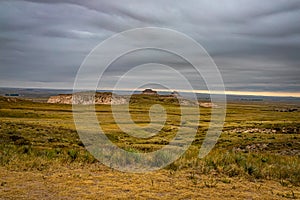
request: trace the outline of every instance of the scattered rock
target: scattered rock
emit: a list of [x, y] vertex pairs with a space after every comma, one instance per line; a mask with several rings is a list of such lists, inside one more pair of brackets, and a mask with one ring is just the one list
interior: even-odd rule
[[233, 151], [240, 152], [253, 152], [262, 151], [266, 149], [267, 149], [268, 145], [269, 144], [263, 143], [256, 143], [258, 144], [254, 144], [243, 146], [235, 147], [234, 146]]
[[237, 128], [225, 131], [223, 132], [232, 133], [257, 133], [270, 134], [274, 134], [278, 133], [278, 134], [282, 133], [287, 134], [298, 134], [300, 133], [300, 129], [296, 127], [283, 127], [279, 128], [277, 127], [275, 128], [241, 128]]

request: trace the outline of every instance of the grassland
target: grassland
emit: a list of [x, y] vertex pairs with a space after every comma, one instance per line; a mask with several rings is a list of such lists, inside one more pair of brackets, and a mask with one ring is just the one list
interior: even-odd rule
[[[131, 174], [119, 172], [103, 165], [87, 152], [76, 131], [74, 124], [71, 105], [64, 105], [37, 103], [21, 100], [16, 101], [0, 98], [0, 199], [103, 199], [107, 198], [132, 199], [263, 199], [300, 198], [300, 112], [277, 112], [275, 108], [290, 107], [300, 107], [296, 104], [292, 104], [269, 102], [228, 102], [226, 119], [222, 134], [212, 152], [201, 160], [197, 156], [210, 120], [211, 112], [210, 108], [201, 108], [200, 125], [197, 130], [196, 138], [186, 153], [179, 159], [170, 165], [158, 171], [141, 174]], [[107, 105], [96, 105], [96, 112], [102, 128], [110, 140], [122, 148], [132, 151], [143, 152], [148, 152], [162, 148], [176, 133], [180, 118], [177, 102], [145, 96], [138, 96], [131, 100], [130, 110], [133, 121], [142, 126], [147, 125], [150, 119], [148, 113], [150, 106], [154, 103], [160, 103], [165, 107], [168, 114], [167, 121], [160, 133], [148, 139], [137, 139], [122, 132], [114, 121], [111, 112], [111, 107]]]

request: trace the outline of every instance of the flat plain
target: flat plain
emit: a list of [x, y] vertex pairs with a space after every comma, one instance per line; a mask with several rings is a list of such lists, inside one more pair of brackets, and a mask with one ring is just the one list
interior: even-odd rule
[[[239, 101], [228, 102], [226, 119], [222, 133], [217, 143], [211, 152], [203, 159], [198, 158], [198, 153], [206, 133], [211, 115], [211, 108], [200, 108], [200, 118], [196, 136], [192, 144], [185, 154], [173, 163], [160, 170], [146, 173], [125, 173], [110, 168], [97, 161], [85, 148], [78, 135], [74, 123], [71, 105], [51, 104], [34, 102], [17, 99], [0, 97], [0, 199], [174, 199], [277, 199], [288, 198], [295, 199], [300, 198], [300, 120], [299, 103], [264, 101], [255, 102]], [[96, 105], [96, 111], [101, 127], [109, 139], [121, 148], [135, 152], [150, 152], [161, 148], [168, 143], [176, 134], [180, 118], [176, 102], [142, 95], [131, 98], [130, 109], [131, 117], [135, 123], [144, 126], [150, 122], [149, 111], [151, 105], [158, 103], [164, 107], [168, 115], [163, 128], [158, 134], [149, 138], [136, 138], [128, 135], [121, 130], [115, 122], [109, 105]], [[122, 160], [128, 167], [134, 160]]]

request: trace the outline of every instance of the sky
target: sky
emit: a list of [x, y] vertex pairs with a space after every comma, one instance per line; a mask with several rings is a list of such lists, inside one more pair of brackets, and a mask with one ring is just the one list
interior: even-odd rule
[[[150, 1], [126, 0], [122, 1], [80, 0], [0, 0], [0, 87], [68, 88], [72, 88], [79, 68], [86, 57], [98, 44], [115, 34], [134, 28], [157, 27], [172, 29], [180, 32], [192, 38], [204, 47], [216, 64], [222, 76], [226, 90], [244, 93], [278, 93], [294, 96], [300, 95], [300, 19], [300, 0], [234, 0], [214, 1], [210, 0], [182, 1], [167, 0], [163, 1]], [[134, 66], [151, 62], [158, 62], [173, 67], [183, 73], [189, 81], [195, 78], [190, 65], [166, 52], [161, 52], [146, 50], [131, 54], [117, 60], [104, 75], [104, 80], [111, 82], [102, 87], [110, 87], [115, 80]], [[180, 83], [167, 72], [161, 71], [155, 66], [147, 65], [148, 69], [136, 77], [131, 77], [131, 82], [138, 78], [156, 81], [169, 79], [174, 82], [174, 88], [180, 87]], [[193, 85], [195, 90], [205, 90], [204, 82], [198, 79], [198, 84]], [[124, 88], [131, 88], [130, 84], [124, 84]], [[158, 39], [154, 42], [163, 42]]]

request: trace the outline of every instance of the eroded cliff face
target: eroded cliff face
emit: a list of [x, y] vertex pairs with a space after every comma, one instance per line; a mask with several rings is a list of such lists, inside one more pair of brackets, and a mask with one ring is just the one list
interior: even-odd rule
[[[69, 94], [62, 94], [55, 96], [50, 97], [47, 102], [48, 103], [67, 104], [80, 104], [85, 105], [98, 104], [115, 105], [119, 105], [126, 104], [129, 102], [130, 98], [129, 96], [122, 96], [114, 94], [110, 92], [101, 92], [103, 93], [97, 92], [96, 94], [89, 92], [80, 92], [78, 93], [73, 94], [75, 95]], [[180, 105], [187, 106], [194, 106], [199, 105], [200, 107], [211, 108], [217, 108], [218, 106], [210, 102], [199, 102], [186, 99], [178, 95], [176, 96], [172, 95], [160, 95], [154, 95], [163, 100], [169, 100], [176, 99], [179, 101]], [[136, 100], [142, 100], [144, 93], [141, 94], [139, 94], [135, 95]], [[154, 96], [153, 95], [151, 92], [150, 96]], [[170, 101], [171, 104], [174, 101]], [[137, 96], [142, 95], [139, 97]]]
[[111, 104], [116, 105], [121, 104], [125, 104], [128, 102], [127, 98], [110, 93], [95, 93], [97, 94], [89, 93], [77, 93], [73, 95], [71, 94], [61, 94], [57, 96], [53, 96], [48, 99], [47, 103], [69, 104], [81, 104], [85, 105], [94, 104], [106, 104], [110, 105]]
[[47, 103], [51, 103], [66, 104], [72, 104], [72, 95], [60, 95], [56, 96], [52, 96], [48, 99]]

